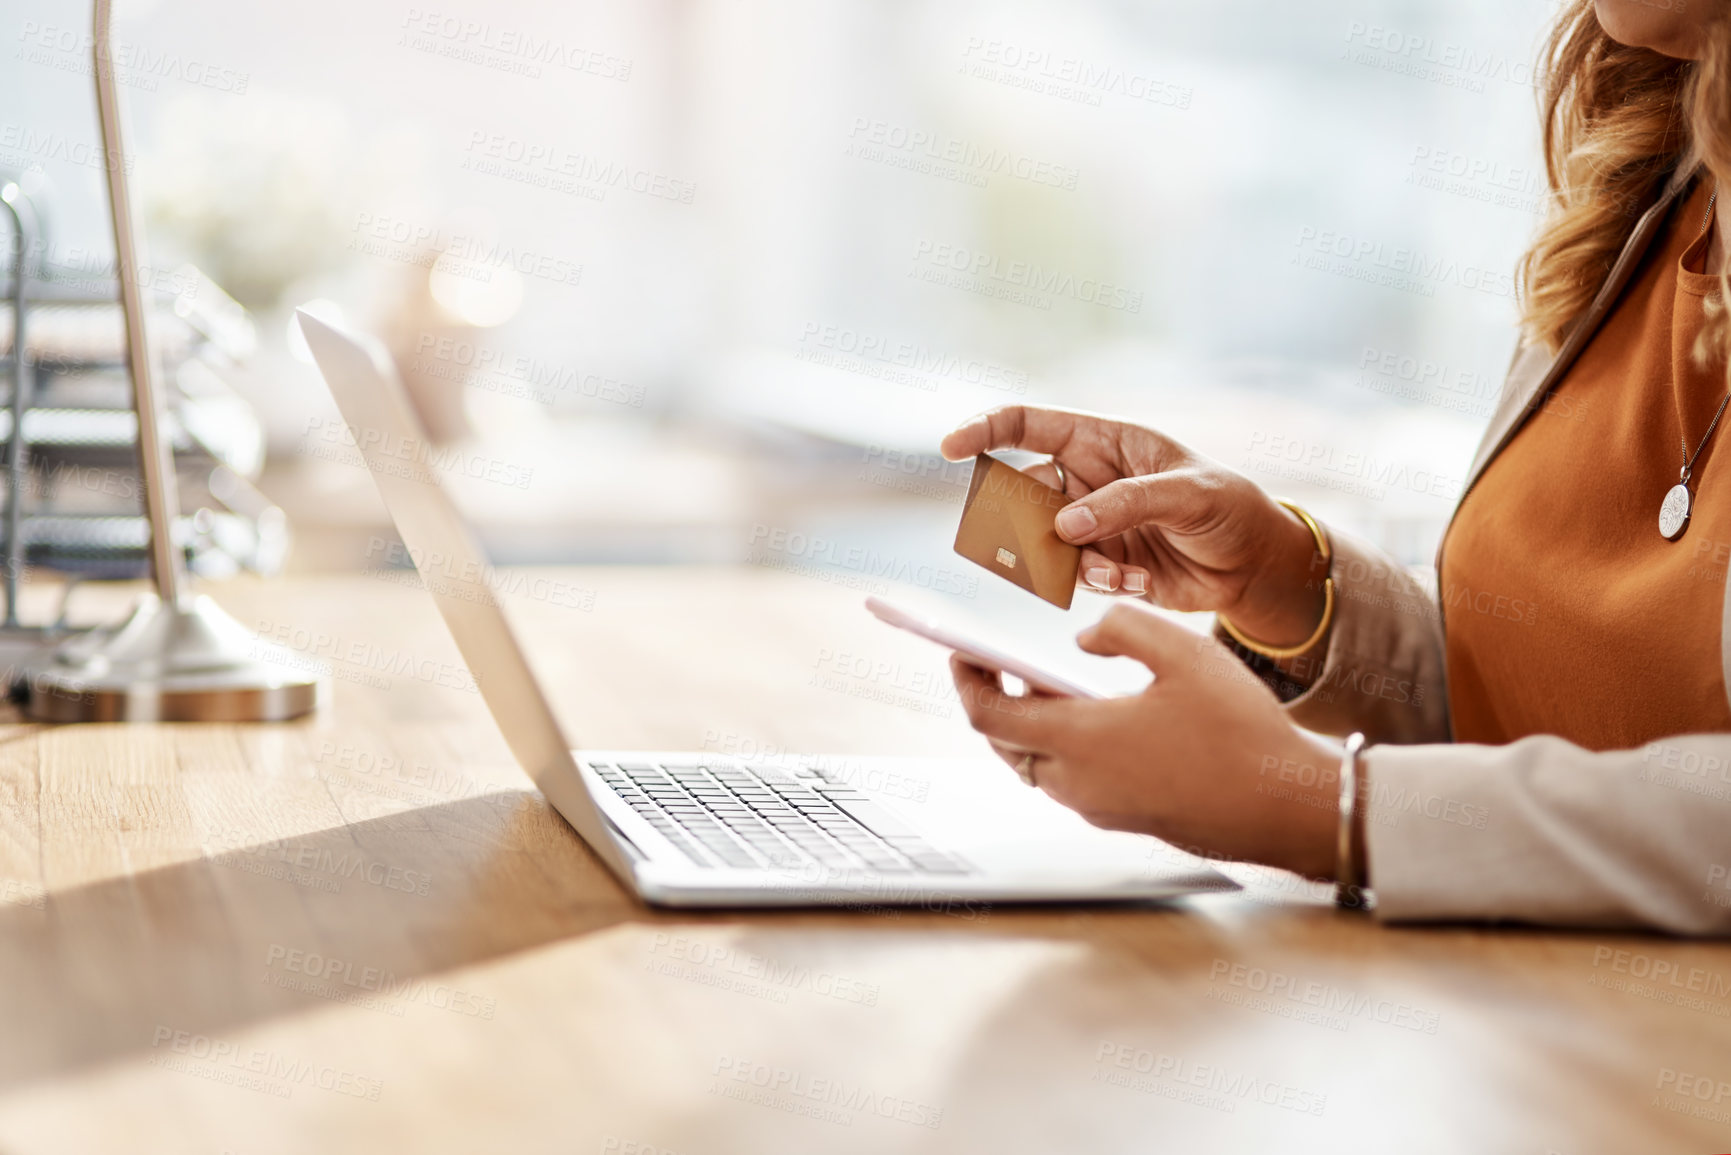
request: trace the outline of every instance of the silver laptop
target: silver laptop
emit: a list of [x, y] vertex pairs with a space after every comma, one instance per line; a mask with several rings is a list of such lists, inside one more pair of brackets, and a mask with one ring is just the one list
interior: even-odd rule
[[672, 906], [916, 906], [968, 913], [989, 902], [1141, 901], [1237, 887], [1204, 862], [1149, 837], [1098, 830], [1020, 781], [996, 760], [858, 758], [845, 756], [742, 758], [721, 753], [573, 750], [567, 742], [486, 579], [490, 566], [434, 471], [413, 448], [427, 443], [388, 353], [376, 340], [332, 326], [302, 311], [296, 312], [305, 338], [404, 541], [514, 755], [549, 801], [624, 884], [650, 903]]

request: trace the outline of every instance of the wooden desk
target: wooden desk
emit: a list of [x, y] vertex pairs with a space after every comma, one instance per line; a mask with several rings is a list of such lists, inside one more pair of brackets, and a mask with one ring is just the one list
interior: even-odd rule
[[[626, 897], [511, 764], [476, 695], [459, 688], [455, 649], [422, 593], [375, 577], [224, 586], [213, 592], [246, 623], [338, 664], [334, 706], [315, 722], [284, 726], [5, 726], [0, 743], [0, 1152], [464, 1153], [1079, 1152], [1703, 1152], [1731, 1150], [1731, 1051], [1731, 948], [1639, 936], [1380, 927], [1254, 870], [1247, 895], [1203, 897], [1166, 909], [968, 910], [879, 913], [656, 914]], [[571, 732], [592, 745], [859, 753], [977, 753], [958, 710], [922, 678], [943, 668], [937, 651], [871, 623], [850, 589], [769, 571], [615, 570], [558, 570], [513, 611]], [[878, 679], [847, 674], [836, 653], [889, 663]]]

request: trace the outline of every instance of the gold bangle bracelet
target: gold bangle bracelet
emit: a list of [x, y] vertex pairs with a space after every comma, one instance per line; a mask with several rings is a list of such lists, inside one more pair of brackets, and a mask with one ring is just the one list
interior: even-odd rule
[[[1291, 647], [1276, 647], [1254, 640], [1243, 633], [1223, 614], [1217, 614], [1217, 620], [1228, 635], [1241, 645], [1260, 656], [1275, 660], [1283, 660], [1296, 657], [1310, 650], [1326, 633], [1331, 625], [1335, 607], [1335, 586], [1331, 573], [1324, 581], [1325, 602], [1322, 617], [1312, 634], [1303, 642]], [[1320, 525], [1309, 513], [1290, 501], [1279, 500], [1279, 504], [1297, 516], [1311, 532], [1316, 543], [1317, 554], [1325, 570], [1332, 567], [1332, 547], [1327, 535]]]
[[1364, 847], [1356, 845], [1357, 820], [1363, 772], [1361, 756], [1365, 743], [1363, 732], [1355, 732], [1346, 740], [1339, 777], [1338, 820], [1336, 847], [1336, 905], [1346, 909], [1364, 909], [1368, 906], [1365, 897]]

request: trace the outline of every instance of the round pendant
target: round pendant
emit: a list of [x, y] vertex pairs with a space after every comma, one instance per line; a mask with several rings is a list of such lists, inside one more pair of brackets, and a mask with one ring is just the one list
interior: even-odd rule
[[1669, 490], [1662, 505], [1659, 518], [1659, 528], [1662, 536], [1669, 540], [1674, 540], [1681, 535], [1689, 520], [1691, 501], [1690, 493], [1686, 485], [1679, 483]]

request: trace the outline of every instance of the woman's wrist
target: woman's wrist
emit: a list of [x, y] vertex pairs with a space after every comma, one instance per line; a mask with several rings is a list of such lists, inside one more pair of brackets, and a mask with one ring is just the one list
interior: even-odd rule
[[1356, 786], [1357, 800], [1353, 816], [1353, 827], [1351, 837], [1353, 850], [1355, 875], [1361, 887], [1368, 889], [1372, 886], [1371, 866], [1369, 857], [1366, 827], [1368, 809], [1372, 793], [1366, 761], [1361, 757], [1359, 761]]
[[1334, 875], [1337, 905], [1346, 909], [1362, 910], [1370, 907], [1368, 865], [1364, 842], [1364, 809], [1369, 793], [1366, 788], [1365, 765], [1362, 757], [1366, 737], [1360, 732], [1348, 736], [1342, 753], [1339, 777], [1336, 862]]
[[[1314, 633], [1325, 612], [1328, 563], [1307, 523], [1285, 507], [1274, 504], [1262, 566], [1245, 586], [1235, 604], [1222, 610], [1238, 630], [1271, 648], [1286, 648], [1303, 642]], [[1319, 639], [1316, 648], [1321, 648], [1327, 639]]]
[[1289, 870], [1307, 878], [1323, 880], [1336, 878], [1338, 864], [1339, 792], [1336, 774], [1341, 762], [1343, 748], [1339, 742], [1299, 727], [1292, 727], [1290, 743], [1281, 764], [1299, 768], [1289, 795], [1281, 799], [1281, 803], [1295, 803], [1279, 820], [1264, 859], [1267, 864]]

